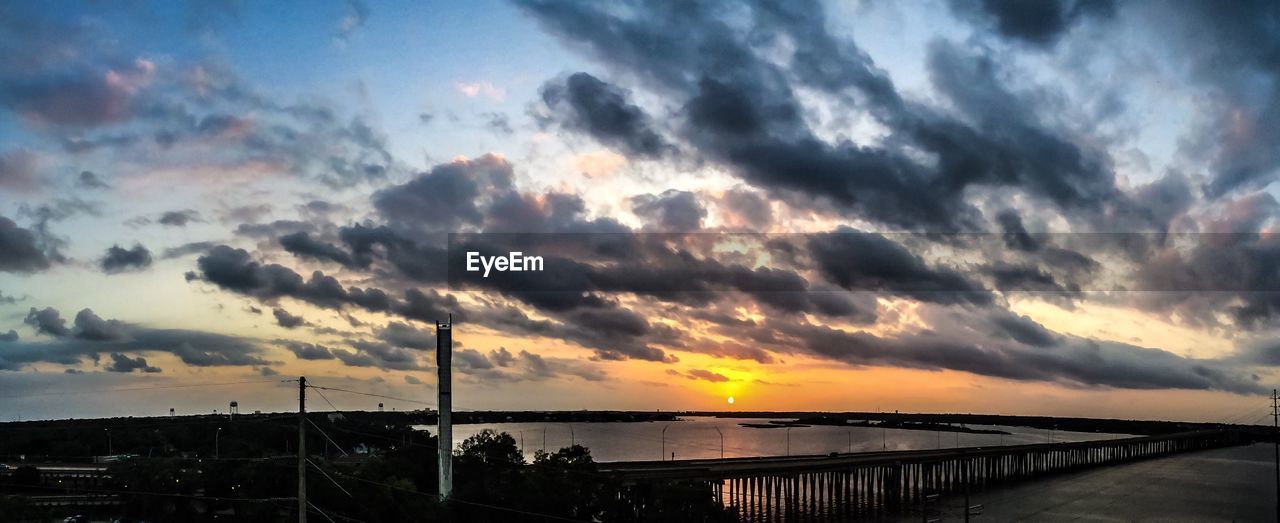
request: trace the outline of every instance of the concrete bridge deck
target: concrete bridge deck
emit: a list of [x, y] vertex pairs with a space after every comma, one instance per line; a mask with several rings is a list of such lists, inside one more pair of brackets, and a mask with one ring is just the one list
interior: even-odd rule
[[839, 519], [918, 513], [928, 519], [940, 497], [1053, 474], [1186, 452], [1227, 447], [1248, 442], [1237, 433], [1224, 430], [1208, 430], [1183, 433], [1096, 441], [950, 449], [800, 456], [670, 461], [619, 462], [602, 464], [600, 469], [632, 486], [623, 495], [642, 517], [649, 508], [651, 490], [661, 482], [682, 482], [704, 484], [723, 505], [739, 513], [743, 521], [792, 520], [796, 518]]

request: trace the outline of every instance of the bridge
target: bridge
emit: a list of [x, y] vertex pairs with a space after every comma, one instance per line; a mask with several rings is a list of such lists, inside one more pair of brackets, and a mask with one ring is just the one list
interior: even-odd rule
[[739, 514], [741, 521], [872, 518], [917, 513], [929, 521], [931, 506], [941, 495], [956, 494], [1000, 483], [1019, 481], [1043, 475], [1247, 443], [1248, 439], [1237, 432], [1226, 430], [1207, 430], [1182, 433], [1096, 441], [932, 450], [896, 451], [802, 456], [601, 463], [600, 469], [623, 482], [622, 498], [631, 504], [639, 518], [648, 512], [654, 488], [663, 483], [679, 482], [707, 487], [718, 502]]

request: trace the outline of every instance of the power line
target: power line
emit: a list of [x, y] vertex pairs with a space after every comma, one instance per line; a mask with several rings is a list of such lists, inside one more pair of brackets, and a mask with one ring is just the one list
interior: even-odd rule
[[340, 484], [335, 480], [322, 468], [313, 461], [309, 459], [305, 460], [317, 470], [321, 472], [323, 476], [336, 486], [339, 490], [351, 498], [355, 497]]
[[307, 504], [310, 510], [308, 511], [313, 511], [319, 514], [331, 523], [337, 523], [330, 516], [323, 511], [318, 508], [315, 504], [308, 501]]
[[416, 400], [380, 394], [356, 391], [334, 387], [326, 387], [313, 385], [309, 385], [309, 387], [315, 389], [335, 391], [380, 398], [429, 406], [434, 406], [433, 403]]
[[319, 388], [312, 386], [312, 387], [317, 393], [336, 413], [339, 409], [329, 400], [327, 398]]
[[313, 421], [307, 418], [308, 423], [319, 431], [324, 438], [336, 448], [345, 456], [349, 456], [349, 454], [339, 445], [322, 429]]

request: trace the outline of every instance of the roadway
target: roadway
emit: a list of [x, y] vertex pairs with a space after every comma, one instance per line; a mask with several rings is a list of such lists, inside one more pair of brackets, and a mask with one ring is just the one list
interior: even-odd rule
[[[1110, 467], [1102, 467], [1038, 478], [972, 493], [970, 503], [983, 505], [982, 514], [972, 519], [976, 522], [990, 521], [1276, 521], [1276, 486], [1273, 447], [1269, 444], [1255, 444], [1185, 453]], [[962, 520], [962, 495], [943, 497], [938, 506], [942, 521]], [[920, 515], [904, 515], [900, 521], [920, 521]]]

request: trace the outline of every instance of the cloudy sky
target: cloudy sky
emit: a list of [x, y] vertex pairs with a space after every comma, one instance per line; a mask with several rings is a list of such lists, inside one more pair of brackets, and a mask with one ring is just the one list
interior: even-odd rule
[[[521, 1], [468, 3], [364, 2], [8, 2], [0, 10], [0, 243], [0, 419], [212, 411], [237, 398], [244, 410], [284, 410], [295, 398], [284, 377], [429, 402], [434, 394], [433, 321], [456, 320], [456, 402], [463, 409], [781, 409], [951, 411], [1257, 422], [1277, 381], [1280, 256], [1275, 181], [1280, 168], [1280, 8], [1274, 2], [926, 1], [614, 3]], [[460, 282], [450, 280], [449, 232], [496, 252], [517, 245], [548, 257], [546, 273]], [[375, 408], [371, 397], [333, 395], [338, 408]]]

